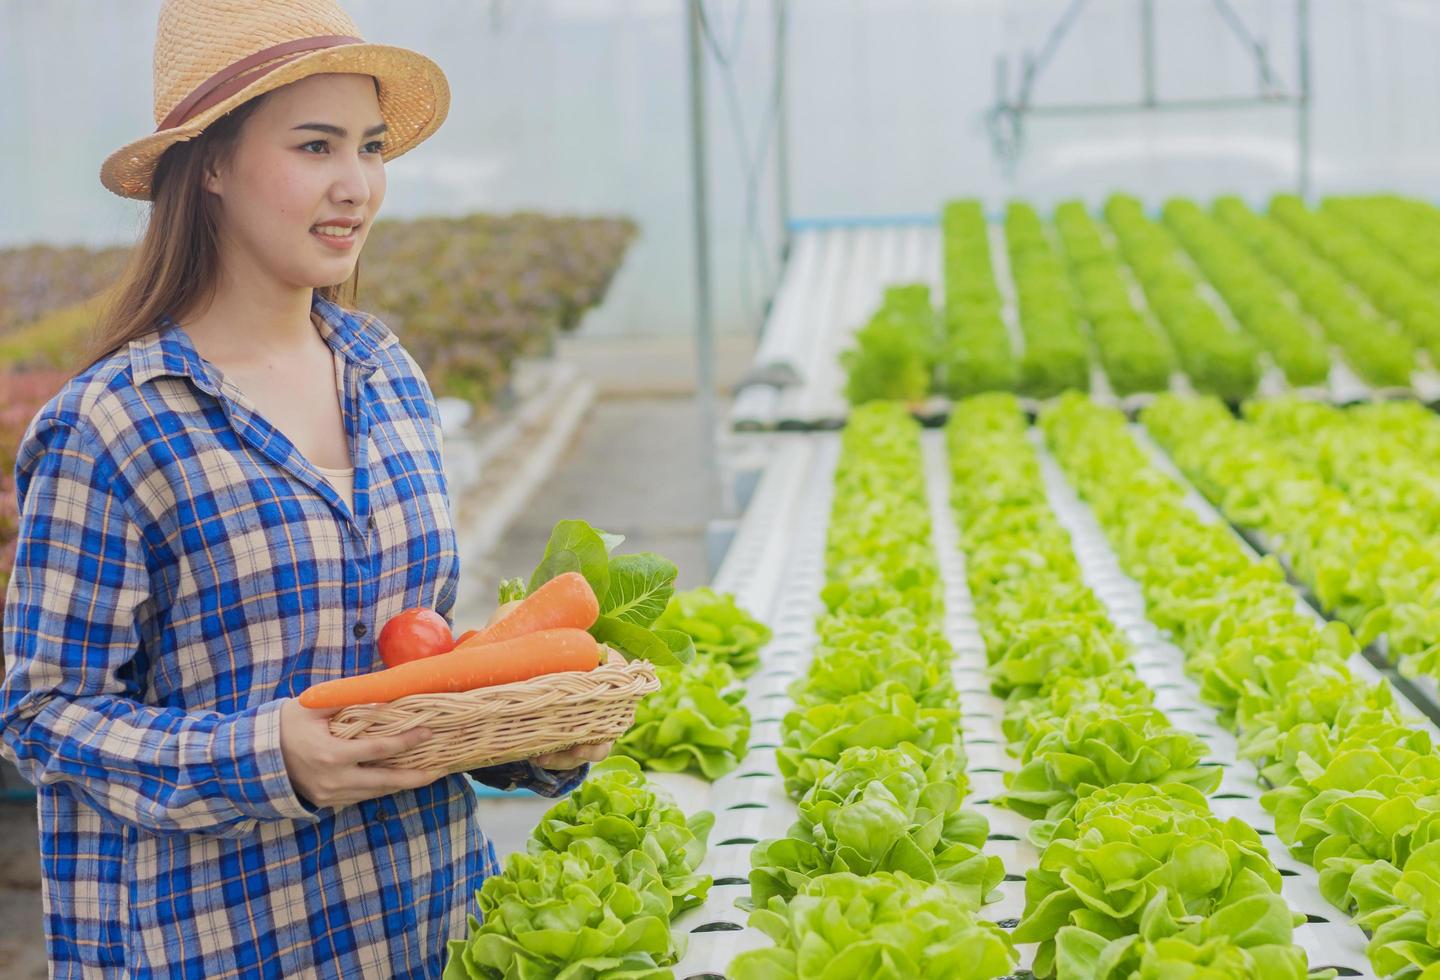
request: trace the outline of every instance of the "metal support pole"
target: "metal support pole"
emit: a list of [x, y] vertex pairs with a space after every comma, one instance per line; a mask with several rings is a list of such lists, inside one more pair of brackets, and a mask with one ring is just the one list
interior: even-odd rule
[[788, 16], [788, 0], [772, 0], [774, 11], [774, 48], [772, 56], [775, 60], [776, 142], [776, 174], [777, 202], [781, 225], [781, 261], [788, 259], [791, 246], [790, 222], [791, 218], [788, 110], [787, 106]]
[[1297, 0], [1297, 52], [1299, 81], [1297, 97], [1297, 146], [1298, 194], [1307, 199], [1311, 191], [1311, 79], [1310, 42], [1310, 0]]
[[1140, 16], [1141, 22], [1141, 31], [1143, 94], [1144, 105], [1152, 108], [1156, 103], [1155, 37], [1154, 22], [1154, 0], [1140, 0], [1141, 4]]
[[696, 333], [697, 401], [701, 423], [700, 445], [705, 481], [705, 512], [713, 517], [717, 513], [719, 482], [718, 477], [713, 336], [713, 311], [710, 271], [710, 237], [708, 213], [704, 63], [701, 41], [702, 17], [701, 0], [690, 0], [686, 7], [690, 85], [690, 102], [693, 214], [696, 287]]

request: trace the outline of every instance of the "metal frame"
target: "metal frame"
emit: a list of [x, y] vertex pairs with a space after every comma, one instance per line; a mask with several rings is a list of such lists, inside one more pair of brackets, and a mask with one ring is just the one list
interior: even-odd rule
[[1211, 0], [1218, 16], [1252, 56], [1257, 73], [1256, 95], [1186, 99], [1159, 99], [1156, 90], [1155, 0], [1138, 0], [1142, 92], [1139, 101], [1086, 103], [1036, 104], [1032, 101], [1034, 87], [1090, 0], [1073, 0], [1047, 34], [1037, 55], [1026, 51], [1015, 94], [1009, 92], [1010, 61], [1007, 55], [996, 59], [996, 101], [986, 117], [993, 148], [1009, 176], [1013, 176], [1023, 150], [1026, 117], [1065, 117], [1135, 113], [1264, 108], [1293, 108], [1296, 114], [1297, 190], [1302, 197], [1309, 194], [1311, 182], [1311, 141], [1310, 0], [1295, 0], [1295, 31], [1297, 50], [1297, 86], [1292, 92], [1283, 87], [1271, 67], [1267, 46], [1252, 34], [1228, 0]]
[[[696, 298], [696, 386], [701, 428], [700, 436], [706, 476], [707, 513], [717, 514], [721, 498], [719, 484], [716, 399], [715, 394], [714, 311], [710, 262], [710, 241], [706, 136], [705, 59], [701, 36], [705, 27], [704, 0], [688, 0], [684, 6], [688, 44], [692, 189]], [[788, 118], [786, 102], [786, 47], [788, 40], [788, 0], [771, 0], [772, 24], [776, 76], [774, 94], [775, 102], [777, 199], [781, 222], [781, 263], [788, 257], [791, 245]]]

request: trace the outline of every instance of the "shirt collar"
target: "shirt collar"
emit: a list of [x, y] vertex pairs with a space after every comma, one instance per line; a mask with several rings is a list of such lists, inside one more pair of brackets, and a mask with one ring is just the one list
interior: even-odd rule
[[[133, 384], [138, 385], [157, 377], [170, 376], [191, 377], [201, 389], [218, 396], [219, 382], [184, 330], [176, 329], [174, 319], [167, 314], [161, 318], [161, 327], [130, 342], [129, 351]], [[378, 353], [395, 342], [395, 336], [371, 316], [345, 310], [315, 293], [312, 298], [312, 311], [318, 315], [320, 333], [330, 347], [347, 361], [361, 369], [361, 376], [367, 377], [379, 368]]]

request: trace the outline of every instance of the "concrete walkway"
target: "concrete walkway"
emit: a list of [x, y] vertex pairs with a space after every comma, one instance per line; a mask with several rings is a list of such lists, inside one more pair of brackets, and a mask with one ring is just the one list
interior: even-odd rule
[[[511, 526], [488, 564], [471, 571], [472, 580], [462, 584], [455, 620], [457, 630], [483, 624], [495, 607], [495, 589], [501, 577], [528, 576], [539, 560], [552, 527], [559, 520], [578, 517], [605, 531], [627, 535], [620, 552], [652, 551], [673, 560], [680, 569], [678, 587], [685, 588], [706, 584], [704, 484], [698, 434], [699, 416], [692, 398], [650, 398], [600, 399], [577, 434], [575, 441], [532, 502]], [[481, 822], [501, 856], [523, 847], [529, 833], [552, 802], [527, 793], [481, 799]]]

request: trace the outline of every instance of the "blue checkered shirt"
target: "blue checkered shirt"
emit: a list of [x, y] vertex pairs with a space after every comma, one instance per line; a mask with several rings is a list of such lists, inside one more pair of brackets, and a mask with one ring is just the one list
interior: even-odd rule
[[[318, 809], [297, 796], [286, 774], [278, 737], [279, 702], [317, 682], [376, 669], [378, 626], [403, 609], [429, 605], [451, 619], [459, 567], [434, 398], [418, 365], [379, 320], [315, 298], [316, 327], [332, 350], [355, 473], [352, 505], [170, 321], [82, 371], [31, 421], [19, 449], [15, 473], [21, 513], [16, 564], [6, 597], [0, 750], [37, 786], [45, 929], [53, 975], [61, 977], [440, 977], [448, 939], [463, 937], [477, 886], [497, 868], [493, 848], [477, 824], [475, 795], [462, 775], [352, 806]], [[493, 785], [560, 795], [584, 778], [585, 768], [555, 775], [526, 762], [476, 774]]]

